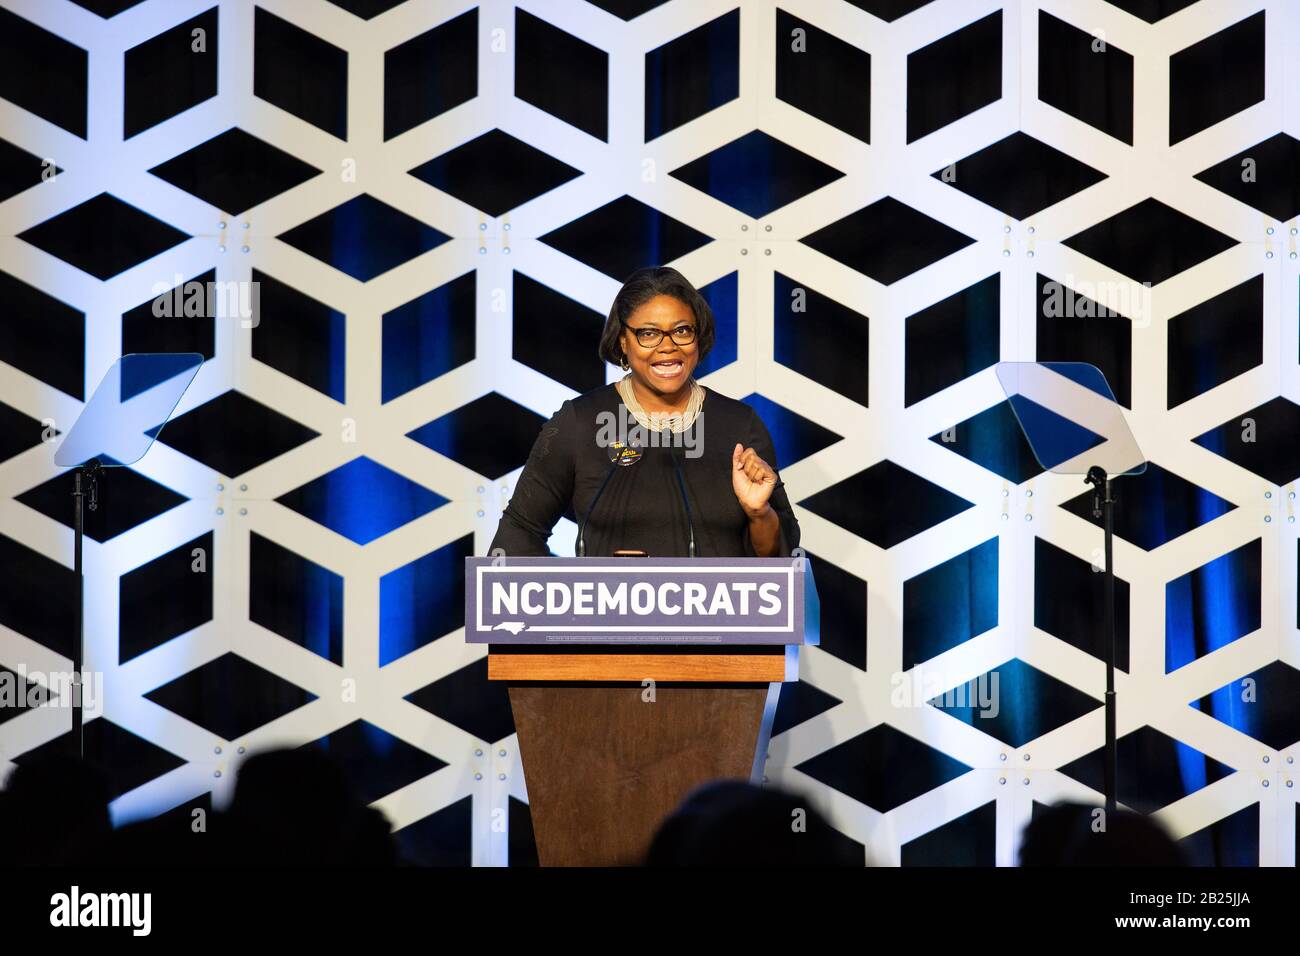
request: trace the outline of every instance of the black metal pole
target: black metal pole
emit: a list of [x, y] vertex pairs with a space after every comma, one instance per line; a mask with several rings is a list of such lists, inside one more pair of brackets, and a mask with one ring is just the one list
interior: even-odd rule
[[1105, 617], [1108, 634], [1107, 648], [1105, 704], [1106, 742], [1104, 782], [1107, 818], [1112, 817], [1116, 808], [1117, 784], [1117, 750], [1116, 695], [1114, 678], [1117, 638], [1117, 629], [1115, 615], [1115, 579], [1112, 557], [1114, 499], [1112, 493], [1111, 479], [1107, 476], [1104, 482], [1104, 544], [1106, 581], [1105, 590]]
[[75, 756], [84, 758], [83, 720], [81, 674], [84, 651], [84, 588], [83, 565], [84, 504], [85, 492], [83, 480], [93, 480], [84, 471], [85, 466], [79, 466], [74, 473], [74, 567], [77, 591], [75, 606], [75, 630], [72, 661], [72, 692], [73, 696], [72, 727], [70, 747]]
[[1103, 765], [1103, 785], [1106, 813], [1108, 817], [1114, 813], [1117, 803], [1117, 718], [1114, 674], [1117, 643], [1117, 629], [1115, 615], [1115, 578], [1113, 564], [1113, 511], [1115, 502], [1111, 479], [1101, 467], [1093, 466], [1087, 473], [1085, 481], [1094, 486], [1093, 503], [1093, 516], [1104, 518], [1104, 571], [1105, 577], [1103, 637], [1105, 641], [1106, 687], [1104, 698], [1105, 716], [1105, 731]]

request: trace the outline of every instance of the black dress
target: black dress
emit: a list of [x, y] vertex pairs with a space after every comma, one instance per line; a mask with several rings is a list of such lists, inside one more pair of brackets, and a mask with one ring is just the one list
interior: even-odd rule
[[652, 556], [688, 556], [688, 524], [671, 457], [675, 452], [691, 506], [697, 556], [755, 556], [745, 515], [732, 487], [732, 453], [736, 442], [751, 448], [779, 474], [769, 502], [781, 522], [777, 556], [790, 556], [799, 541], [799, 527], [780, 477], [775, 451], [769, 432], [751, 406], [708, 389], [693, 431], [700, 455], [651, 443], [633, 465], [611, 465], [610, 450], [597, 439], [610, 436], [609, 423], [619, 414], [620, 398], [613, 383], [566, 401], [540, 431], [490, 546], [510, 556], [550, 555], [547, 543], [560, 516], [580, 522], [607, 473], [614, 471], [586, 527], [584, 539], [588, 556], [607, 556], [617, 549], [638, 549]]

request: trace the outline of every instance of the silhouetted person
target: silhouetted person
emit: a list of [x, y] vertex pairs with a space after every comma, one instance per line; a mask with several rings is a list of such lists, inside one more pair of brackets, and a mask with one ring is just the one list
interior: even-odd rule
[[272, 866], [391, 866], [397, 863], [397, 848], [388, 819], [356, 798], [341, 768], [325, 753], [314, 748], [267, 751], [247, 758], [239, 770], [233, 800], [218, 825], [227, 838], [223, 857], [233, 865]]
[[91, 765], [75, 757], [60, 753], [48, 753], [26, 758], [10, 773], [0, 794], [0, 864], [21, 866], [42, 865], [60, 866], [100, 864], [104, 862], [111, 826], [109, 811], [110, 789], [106, 777]]
[[810, 866], [864, 866], [863, 853], [842, 836], [800, 796], [774, 788], [766, 788], [742, 781], [718, 781], [695, 790], [661, 826], [647, 853], [647, 866], [805, 867]]
[[1097, 815], [1098, 807], [1076, 803], [1062, 803], [1038, 811], [1024, 832], [1020, 853], [1020, 866], [1183, 866], [1187, 864], [1178, 845], [1161, 826], [1142, 815], [1121, 808], [1099, 820]]

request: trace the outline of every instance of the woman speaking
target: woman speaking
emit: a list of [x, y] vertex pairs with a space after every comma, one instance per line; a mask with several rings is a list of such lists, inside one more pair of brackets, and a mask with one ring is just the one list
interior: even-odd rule
[[550, 554], [547, 543], [557, 519], [567, 517], [579, 524], [578, 554], [601, 556], [624, 553], [658, 556], [789, 556], [799, 542], [799, 527], [778, 474], [775, 452], [768, 430], [751, 407], [696, 383], [692, 373], [715, 341], [712, 309], [694, 287], [674, 268], [652, 267], [633, 272], [616, 296], [600, 339], [599, 356], [627, 371], [622, 379], [566, 401], [540, 431], [491, 544], [492, 552], [513, 556]]

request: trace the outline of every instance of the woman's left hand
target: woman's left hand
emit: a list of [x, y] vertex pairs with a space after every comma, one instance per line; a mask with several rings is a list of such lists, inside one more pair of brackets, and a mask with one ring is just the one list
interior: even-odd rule
[[777, 480], [776, 472], [750, 447], [744, 448], [738, 442], [733, 449], [732, 468], [733, 489], [740, 504], [748, 517], [759, 517], [767, 510], [769, 500]]

